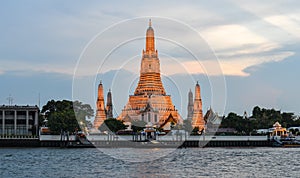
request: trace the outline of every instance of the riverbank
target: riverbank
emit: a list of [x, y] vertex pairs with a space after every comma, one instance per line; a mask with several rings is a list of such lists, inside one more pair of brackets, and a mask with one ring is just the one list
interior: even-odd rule
[[182, 148], [195, 147], [193, 148], [202, 147], [270, 147], [274, 146], [274, 141], [270, 140], [264, 136], [223, 136], [219, 137], [211, 136], [206, 137], [198, 136], [192, 136], [187, 138], [177, 137], [162, 137], [157, 140], [149, 141], [132, 141], [130, 138], [133, 136], [120, 136], [116, 137], [102, 136], [95, 136], [87, 137], [87, 139], [77, 138], [75, 136], [71, 136], [67, 139], [61, 140], [60, 135], [46, 135], [39, 138], [5, 138], [0, 139], [0, 147], [52, 147], [75, 148], [139, 148]]

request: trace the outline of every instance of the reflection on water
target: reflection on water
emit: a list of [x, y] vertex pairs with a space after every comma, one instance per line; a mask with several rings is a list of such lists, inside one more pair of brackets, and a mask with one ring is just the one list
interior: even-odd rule
[[[300, 156], [299, 154], [300, 148], [291, 148], [287, 149], [281, 148], [246, 148], [242, 149], [206, 148], [202, 149], [198, 148], [180, 149], [175, 150], [171, 149], [132, 149], [127, 148], [109, 149], [102, 152], [97, 149], [68, 149], [46, 148], [0, 148], [0, 177], [108, 177], [108, 176], [121, 177], [222, 177], [298, 177], [298, 171], [300, 167], [299, 160]], [[162, 153], [165, 150], [166, 155], [163, 157], [157, 155]], [[151, 159], [156, 156], [159, 159]]]
[[152, 149], [146, 148], [142, 149], [136, 148], [118, 148], [112, 149], [102, 148], [98, 148], [98, 150], [102, 152], [104, 154], [106, 154], [116, 159], [120, 159], [127, 162], [147, 162], [156, 160], [162, 157], [168, 156], [169, 155], [173, 153], [176, 149], [177, 148], [156, 148]]

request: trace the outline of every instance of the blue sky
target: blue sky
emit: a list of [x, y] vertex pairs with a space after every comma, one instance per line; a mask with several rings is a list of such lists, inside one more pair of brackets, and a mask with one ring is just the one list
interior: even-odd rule
[[[184, 118], [186, 114], [186, 97], [189, 89], [193, 89], [195, 79], [200, 81], [205, 111], [211, 104], [218, 113], [227, 113], [232, 111], [242, 114], [245, 109], [249, 113], [255, 105], [295, 112], [298, 116], [300, 111], [300, 96], [298, 92], [300, 72], [299, 68], [300, 36], [300, 3], [296, 1], [191, 1], [166, 2], [154, 1], [149, 2], [133, 1], [124, 2], [120, 1], [109, 2], [103, 1], [50, 1], [2, 1], [0, 8], [0, 83], [0, 103], [7, 104], [6, 98], [11, 94], [14, 99], [14, 104], [37, 104], [39, 92], [41, 97], [41, 106], [51, 99], [74, 99], [74, 79], [82, 84], [91, 85], [87, 88], [80, 88], [80, 98], [94, 107], [95, 93], [94, 89], [101, 78], [104, 83], [105, 91], [112, 87], [116, 115], [126, 103], [129, 94], [133, 93], [139, 72], [141, 52], [144, 47], [144, 41], [142, 37], [146, 31], [148, 18], [152, 18], [154, 30], [157, 37], [156, 44], [161, 61], [161, 69], [167, 93], [172, 95], [173, 101]], [[74, 77], [74, 72], [78, 71], [78, 60], [84, 58], [83, 54], [91, 48], [100, 53], [106, 54], [107, 46], [128, 39], [131, 35], [138, 38], [121, 46], [112, 54], [102, 70], [90, 73], [94, 67], [99, 69], [99, 63], [89, 62], [88, 66], [82, 65], [79, 72]], [[195, 60], [183, 50], [170, 41], [183, 43], [185, 48], [192, 50], [200, 59], [202, 67], [208, 69], [215, 64], [210, 61], [217, 61], [219, 70], [207, 72], [195, 64]], [[113, 85], [112, 80], [119, 75], [118, 85]], [[181, 70], [183, 65], [189, 74]], [[212, 88], [211, 81], [217, 81]], [[127, 60], [122, 67], [122, 59]], [[185, 80], [191, 76], [194, 80]], [[225, 84], [221, 83], [224, 78]]]

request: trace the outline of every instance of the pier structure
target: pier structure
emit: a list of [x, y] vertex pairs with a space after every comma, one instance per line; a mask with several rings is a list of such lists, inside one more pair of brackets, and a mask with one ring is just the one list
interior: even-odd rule
[[25, 138], [7, 137], [6, 138], [0, 137], [0, 147], [54, 147], [85, 148], [151, 148], [171, 148], [208, 147], [272, 147], [277, 145], [274, 145], [274, 140], [270, 139], [266, 136], [207, 136], [204, 138], [201, 136], [191, 136], [187, 138], [183, 136], [158, 136], [157, 141], [153, 142], [133, 141], [134, 137], [131, 135], [126, 136], [114, 135], [93, 135], [87, 136], [87, 139], [83, 139], [79, 138], [74, 135], [70, 135], [68, 140], [61, 140], [61, 135], [41, 135], [40, 138], [32, 137]]

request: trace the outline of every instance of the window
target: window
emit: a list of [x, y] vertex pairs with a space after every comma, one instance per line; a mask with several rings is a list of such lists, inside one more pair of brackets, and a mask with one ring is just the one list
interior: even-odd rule
[[151, 115], [152, 114], [148, 113], [148, 122], [151, 122]]
[[144, 121], [144, 114], [142, 114], [142, 115], [141, 118], [142, 116], [142, 121]]
[[19, 126], [18, 124], [16, 132], [17, 135], [23, 135], [27, 134], [26, 126], [23, 125]]
[[155, 123], [158, 122], [157, 119], [157, 114], [155, 114], [154, 119], [155, 119]]
[[9, 135], [14, 134], [14, 125], [5, 125], [5, 129], [4, 134]]

